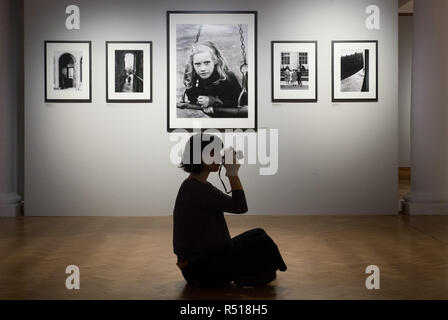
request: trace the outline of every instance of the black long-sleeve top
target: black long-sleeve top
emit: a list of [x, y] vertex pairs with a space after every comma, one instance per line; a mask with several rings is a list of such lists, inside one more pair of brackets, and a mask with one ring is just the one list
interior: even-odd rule
[[214, 83], [219, 79], [219, 75], [216, 70], [212, 74], [208, 79], [202, 79], [198, 77], [194, 82], [192, 87], [186, 90], [186, 94], [188, 98], [191, 103], [196, 104], [198, 96], [208, 96], [214, 98], [218, 98], [222, 101], [222, 105], [228, 107], [238, 107], [238, 99], [241, 92], [242, 88], [237, 79], [234, 73], [227, 71], [227, 79], [216, 84]]
[[240, 214], [244, 213], [248, 210], [244, 190], [232, 190], [232, 196], [227, 195], [209, 183], [203, 183], [198, 180], [193, 178], [189, 178], [184, 181], [180, 187], [176, 200], [173, 215], [173, 241], [174, 253], [178, 256], [178, 261], [191, 260], [210, 250], [221, 249], [225, 248], [227, 242], [231, 239], [225, 219], [224, 212]]

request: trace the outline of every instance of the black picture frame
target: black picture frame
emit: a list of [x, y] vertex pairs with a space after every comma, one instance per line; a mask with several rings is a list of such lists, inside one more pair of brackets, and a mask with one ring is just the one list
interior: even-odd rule
[[[271, 42], [271, 101], [274, 103], [318, 103], [318, 41], [314, 40], [275, 40]], [[275, 44], [315, 44], [315, 55], [314, 59], [315, 63], [315, 91], [314, 98], [276, 98], [275, 95], [275, 63], [274, 59], [275, 53]]]
[[[105, 41], [106, 59], [106, 102], [109, 103], [153, 103], [153, 42], [151, 41]], [[149, 44], [149, 70], [150, 68], [149, 75], [150, 84], [149, 91], [149, 99], [114, 99], [109, 97], [109, 53], [108, 49], [110, 44]]]
[[[379, 96], [379, 87], [378, 89], [379, 77], [378, 69], [379, 63], [378, 50], [379, 44], [378, 40], [333, 40], [332, 43], [331, 53], [332, 61], [332, 102], [336, 103], [343, 102], [378, 102]], [[358, 43], [371, 43], [375, 44], [375, 56], [376, 68], [374, 69], [376, 73], [375, 90], [375, 98], [335, 98], [335, 45], [343, 43], [349, 44]]]
[[[92, 103], [92, 45], [91, 41], [85, 40], [73, 41], [75, 40], [45, 40], [44, 43], [44, 82], [45, 80], [44, 91], [45, 103]], [[61, 44], [65, 43], [70, 44], [88, 44], [89, 62], [89, 67], [88, 74], [89, 80], [88, 99], [68, 99], [58, 98], [56, 99], [48, 97], [48, 78], [47, 69], [48, 65], [47, 63], [47, 59], [48, 49], [47, 51], [48, 44], [52, 44], [50, 43]], [[81, 71], [82, 73], [82, 66]]]
[[213, 130], [224, 132], [227, 130], [252, 130], [257, 133], [258, 127], [258, 59], [257, 55], [258, 43], [257, 27], [258, 19], [258, 11], [195, 11], [171, 10], [166, 12], [166, 17], [167, 61], [167, 132], [172, 132], [178, 129], [184, 130], [188, 132], [193, 132], [198, 130], [198, 129], [186, 127], [182, 128], [172, 127], [170, 121], [170, 111], [173, 106], [171, 106], [170, 97], [171, 92], [170, 83], [170, 74], [172, 66], [170, 64], [170, 16], [177, 14], [207, 14], [211, 15], [216, 14], [252, 14], [254, 17], [254, 65], [254, 93], [253, 97], [254, 103], [254, 127], [247, 127], [243, 128], [239, 127], [231, 128], [209, 127], [205, 128], [200, 128], [200, 131]]

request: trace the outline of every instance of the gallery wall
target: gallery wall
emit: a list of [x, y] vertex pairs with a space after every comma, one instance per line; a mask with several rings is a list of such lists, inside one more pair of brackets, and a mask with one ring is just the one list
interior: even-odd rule
[[[398, 19], [396, 2], [388, 0], [341, 0], [221, 1], [193, 0], [154, 1], [80, 0], [75, 3], [81, 7], [81, 30], [68, 31], [65, 27], [65, 8], [72, 2], [56, 0], [25, 0], [25, 216], [154, 216], [171, 214], [178, 188], [186, 174], [170, 162], [170, 149], [174, 145], [167, 130], [167, 93], [166, 10], [258, 10], [258, 128], [279, 129], [279, 165], [277, 175], [261, 176], [257, 165], [245, 165], [240, 171], [249, 206], [249, 214], [272, 215], [365, 214], [397, 214], [398, 120]], [[92, 40], [92, 103], [44, 103], [44, 44], [45, 40]], [[331, 40], [379, 40], [379, 101], [372, 103], [331, 103]], [[106, 86], [105, 41], [153, 41], [153, 104], [106, 104]], [[318, 40], [318, 103], [271, 103], [271, 63], [270, 48], [272, 40]], [[378, 5], [381, 11], [381, 30], [367, 30], [365, 26], [365, 8], [372, 4]], [[221, 185], [215, 175], [210, 182]]]

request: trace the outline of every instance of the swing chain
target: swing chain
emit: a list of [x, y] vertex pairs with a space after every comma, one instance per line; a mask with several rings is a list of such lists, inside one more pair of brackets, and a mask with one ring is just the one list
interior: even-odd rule
[[199, 29], [196, 36], [195, 40], [195, 44], [198, 42], [200, 37], [203, 25], [202, 23], [199, 27]]
[[246, 48], [244, 42], [244, 37], [243, 33], [242, 26], [241, 24], [238, 24], [240, 37], [241, 46], [243, 62], [240, 67], [240, 70], [242, 78], [242, 89], [240, 94], [238, 98], [238, 107], [242, 107], [242, 99], [245, 94], [247, 94], [247, 59]]
[[242, 26], [243, 25], [239, 24], [239, 30], [241, 46], [243, 61], [243, 66], [247, 66], [247, 58], [245, 49], [246, 49], [244, 42], [244, 37], [243, 33]]

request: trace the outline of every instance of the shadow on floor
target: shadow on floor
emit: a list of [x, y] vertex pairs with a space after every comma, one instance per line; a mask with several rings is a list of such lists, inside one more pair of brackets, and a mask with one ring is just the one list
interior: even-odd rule
[[183, 282], [183, 288], [178, 298], [177, 299], [197, 300], [212, 299], [276, 299], [277, 295], [276, 293], [275, 280], [268, 285], [255, 287], [238, 287], [231, 283], [227, 287], [219, 288], [202, 288], [191, 286], [185, 282]]

